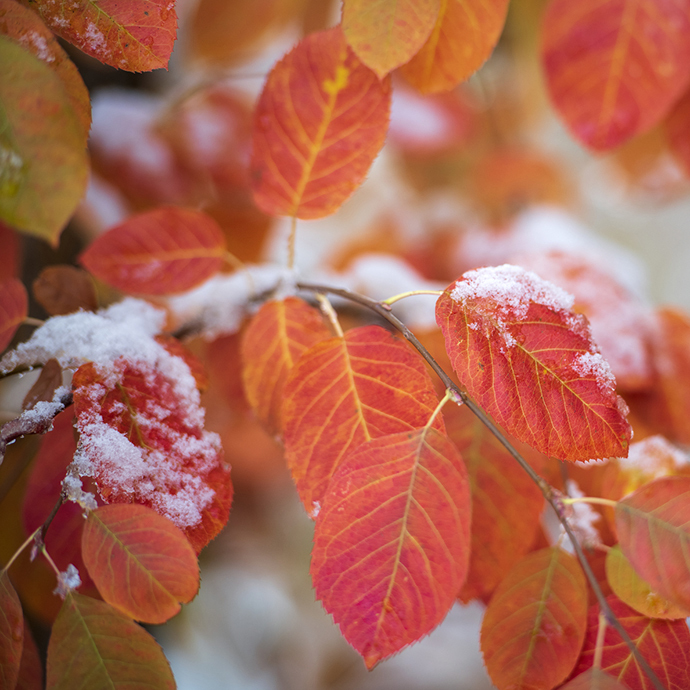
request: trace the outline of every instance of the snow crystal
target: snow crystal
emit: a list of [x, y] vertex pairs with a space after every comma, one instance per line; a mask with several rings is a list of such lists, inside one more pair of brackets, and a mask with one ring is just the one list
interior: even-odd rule
[[22, 44], [28, 44], [33, 50], [36, 56], [41, 60], [47, 63], [54, 62], [55, 58], [48, 47], [46, 39], [37, 32], [35, 31], [29, 31], [19, 39]]
[[82, 585], [78, 569], [73, 564], [69, 564], [66, 570], [58, 575], [58, 584], [53, 593], [60, 596], [63, 599], [72, 591]]
[[571, 366], [575, 372], [583, 377], [589, 377], [594, 376], [599, 386], [610, 389], [614, 389], [616, 385], [616, 380], [608, 363], [601, 354], [597, 353], [586, 352], [579, 355], [573, 362]]
[[676, 473], [677, 471], [690, 465], [690, 456], [675, 446], [662, 436], [655, 435], [630, 445], [628, 458], [619, 458], [618, 462], [621, 469], [626, 472], [632, 471], [650, 477], [647, 481]]
[[66, 499], [78, 504], [86, 511], [94, 510], [98, 507], [95, 497], [92, 493], [84, 491], [82, 482], [78, 472], [71, 464], [68, 468], [68, 472], [62, 483], [62, 489]]
[[[576, 502], [578, 503], [568, 504], [569, 514], [567, 518], [569, 524], [579, 542], [583, 546], [594, 546], [602, 544], [601, 536], [598, 529], [593, 525], [601, 519], [601, 515], [593, 509], [590, 504], [583, 502]], [[582, 498], [586, 495], [580, 490], [578, 483], [573, 480], [567, 480], [566, 485], [566, 490], [569, 497], [576, 498]], [[569, 539], [564, 539], [563, 544], [565, 549], [572, 553], [573, 549]], [[565, 531], [561, 524], [561, 534], [565, 534]]]
[[89, 23], [83, 35], [86, 47], [90, 50], [98, 53], [101, 55], [108, 55], [111, 51], [108, 49], [106, 40], [102, 32], [98, 29], [94, 23]]

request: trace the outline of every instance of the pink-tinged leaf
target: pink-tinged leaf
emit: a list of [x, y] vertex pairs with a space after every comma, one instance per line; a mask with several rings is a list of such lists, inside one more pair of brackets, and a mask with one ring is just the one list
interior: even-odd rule
[[261, 210], [272, 215], [288, 215], [306, 219], [320, 218], [332, 213], [359, 187], [384, 142], [389, 120], [391, 89], [390, 79], [380, 81], [370, 69], [363, 65], [347, 45], [340, 27], [307, 36], [275, 66], [268, 77], [256, 108], [251, 168], [253, 198]]
[[570, 681], [560, 688], [560, 690], [629, 690], [618, 682], [615, 678], [597, 668], [591, 668]]
[[690, 610], [690, 477], [664, 477], [645, 485], [619, 502], [615, 508], [616, 526], [621, 549], [639, 575], [650, 584], [651, 589], [680, 607]]
[[80, 257], [81, 264], [96, 277], [125, 292], [154, 295], [165, 295], [185, 291], [195, 287], [219, 271], [226, 255], [225, 241], [221, 230], [216, 221], [203, 212], [177, 207], [163, 207], [131, 217], [97, 238]]
[[362, 656], [368, 668], [427, 634], [441, 622], [452, 605], [467, 573], [470, 538], [470, 495], [467, 473], [460, 455], [451, 442], [437, 431], [431, 428], [408, 431], [368, 441], [349, 454], [333, 476], [316, 521], [311, 570], [316, 594], [350, 643]]
[[12, 584], [6, 571], [2, 570], [0, 574], [0, 686], [4, 688], [13, 689], [16, 685], [19, 672], [22, 653], [24, 634], [24, 624], [21, 604]]
[[481, 648], [489, 675], [499, 690], [525, 689], [536, 690], [550, 690], [567, 678], [577, 661], [585, 634], [587, 622], [587, 589], [584, 575], [576, 559], [559, 548], [547, 548], [528, 555], [509, 572], [496, 590], [486, 610], [480, 633]]
[[[284, 438], [286, 459], [301, 498], [308, 512], [318, 511], [332, 474], [347, 454], [371, 439], [425, 426], [437, 404], [437, 398], [422, 359], [406, 344], [378, 326], [367, 326], [348, 331], [343, 338], [338, 337], [322, 341], [306, 351], [292, 369], [285, 385], [284, 418]], [[444, 429], [442, 419], [438, 415], [433, 426], [440, 431]]]
[[89, 513], [82, 536], [82, 552], [85, 564], [103, 599], [116, 609], [136, 620], [153, 624], [163, 623], [179, 612], [181, 603], [188, 603], [196, 596], [199, 586], [199, 569], [195, 553], [183, 532], [168, 519], [148, 508], [138, 505], [107, 505]]
[[394, 69], [409, 61], [422, 47], [429, 37], [437, 21], [441, 5], [441, 0], [343, 0], [342, 28], [347, 41], [362, 62], [382, 78]]
[[606, 361], [602, 358], [592, 340], [587, 321], [572, 311], [573, 298], [559, 288], [516, 266], [504, 266], [469, 271], [446, 289], [437, 302], [436, 317], [444, 335], [447, 350], [454, 369], [471, 397], [509, 433], [548, 456], [571, 461], [627, 455], [632, 430], [626, 420], [627, 408], [615, 392], [615, 380]]
[[509, 4], [509, 0], [442, 0], [440, 13], [430, 36], [419, 52], [400, 69], [403, 76], [422, 93], [427, 94], [448, 91], [467, 79], [489, 58], [500, 37], [505, 22]]
[[242, 379], [247, 400], [261, 422], [274, 432], [280, 433], [283, 427], [282, 414], [284, 383], [291, 369], [305, 350], [332, 335], [324, 322], [319, 311], [298, 298], [290, 297], [284, 300], [266, 302], [252, 319], [244, 333], [241, 348], [243, 362]]
[[[666, 690], [687, 690], [690, 686], [690, 631], [685, 620], [672, 621], [646, 618], [613, 596], [609, 596], [606, 601], [642, 655], [658, 677]], [[603, 646], [601, 669], [612, 676], [629, 690], [653, 690], [654, 687], [619, 635], [611, 626], [607, 626]], [[592, 667], [595, 651], [599, 619], [599, 606], [592, 606], [589, 611], [587, 632], [579, 661], [573, 676], [577, 675]]]
[[53, 627], [48, 648], [47, 671], [47, 690], [74, 690], [78, 688], [146, 688], [150, 690], [173, 690], [176, 686], [168, 663], [160, 647], [151, 635], [129, 618], [118, 612], [106, 603], [75, 593], [68, 593]]
[[51, 30], [62, 38], [103, 63], [119, 69], [138, 72], [167, 67], [177, 33], [177, 17], [175, 9], [175, 0], [20, 0], [28, 7], [37, 11]]
[[690, 617], [690, 609], [678, 607], [652, 590], [651, 586], [636, 573], [633, 567], [621, 550], [620, 545], [616, 545], [608, 551], [606, 558], [606, 576], [612, 591], [618, 598], [636, 611], [649, 618], [677, 619]]
[[552, 0], [546, 11], [542, 28], [542, 58], [551, 99], [572, 133], [578, 140], [594, 150], [608, 150], [649, 129], [660, 121], [687, 87], [690, 77], [690, 0], [584, 0], [574, 3], [569, 0]]
[[73, 396], [80, 438], [79, 443], [82, 473], [94, 478], [100, 497], [107, 503], [137, 503], [148, 506], [170, 519], [183, 530], [197, 553], [220, 531], [227, 521], [232, 497], [229, 468], [224, 462], [218, 436], [203, 429], [203, 416], [194, 380], [181, 359], [175, 358], [164, 371], [144, 362], [119, 358], [110, 366], [96, 367], [92, 362], [81, 366], [73, 377]]
[[2, 352], [10, 343], [17, 329], [27, 316], [28, 308], [28, 297], [27, 292], [20, 280], [13, 278], [0, 284], [0, 352]]

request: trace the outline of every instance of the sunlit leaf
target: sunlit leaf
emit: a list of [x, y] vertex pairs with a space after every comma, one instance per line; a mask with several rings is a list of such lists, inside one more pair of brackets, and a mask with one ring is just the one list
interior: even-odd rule
[[60, 45], [53, 32], [49, 30], [36, 13], [20, 5], [14, 0], [0, 0], [0, 32], [17, 42], [54, 70], [61, 80], [74, 110], [81, 124], [84, 142], [88, 136], [91, 123], [91, 108], [89, 94], [76, 66], [70, 59]]
[[89, 55], [110, 66], [134, 72], [146, 71], [167, 67], [177, 33], [177, 18], [174, 0], [20, 0], [27, 6], [37, 10], [50, 29], [63, 39], [75, 45]]
[[391, 88], [389, 79], [380, 81], [372, 71], [362, 64], [347, 45], [340, 28], [336, 27], [307, 37], [273, 67], [256, 107], [252, 162], [252, 187], [256, 203], [264, 212], [274, 215], [291, 215], [307, 219], [324, 217], [335, 211], [360, 185], [384, 142], [389, 120]]
[[15, 277], [0, 284], [0, 352], [2, 352], [10, 343], [17, 329], [27, 316], [28, 306], [28, 296], [25, 288], [20, 280]]
[[443, 620], [466, 576], [470, 541], [470, 495], [466, 469], [458, 452], [448, 440], [434, 429], [415, 429], [371, 440], [347, 456], [334, 475], [317, 518], [311, 568], [316, 594], [339, 625], [344, 636], [362, 656], [368, 668], [428, 633]]
[[118, 612], [106, 603], [75, 593], [70, 593], [66, 597], [52, 630], [48, 649], [47, 672], [47, 690], [74, 690], [78, 688], [124, 688], [145, 687], [149, 690], [173, 690], [176, 686], [168, 663], [160, 647], [151, 635], [129, 618]]
[[343, 32], [349, 44], [362, 62], [382, 78], [392, 70], [407, 62], [419, 51], [430, 36], [439, 15], [442, 0], [344, 0], [342, 18]]
[[538, 690], [549, 690], [567, 678], [576, 663], [585, 634], [587, 619], [587, 593], [584, 575], [576, 559], [559, 548], [548, 548], [530, 554], [517, 564], [506, 576], [496, 590], [487, 608], [481, 628], [480, 644], [489, 675], [498, 689], [527, 688]]
[[615, 508], [617, 532], [621, 549], [639, 575], [650, 584], [651, 589], [680, 607], [690, 610], [690, 477], [665, 477], [645, 485], [619, 502]]
[[[642, 655], [658, 677], [666, 690], [686, 690], [690, 685], [690, 633], [687, 623], [682, 620], [673, 621], [647, 618], [633, 610], [614, 596], [609, 596], [606, 601]], [[630, 690], [652, 690], [654, 687], [620, 636], [610, 625], [606, 627], [601, 664], [601, 669], [612, 676]], [[599, 606], [592, 606], [588, 615], [588, 625], [583, 648], [574, 676], [592, 667], [599, 624]]]
[[222, 232], [215, 221], [203, 212], [177, 207], [161, 207], [132, 217], [97, 238], [81, 256], [80, 261], [94, 276], [125, 292], [155, 295], [163, 295], [186, 291], [196, 286], [219, 271], [226, 253]]
[[0, 114], [0, 219], [18, 230], [35, 235], [55, 244], [62, 229], [74, 211], [86, 188], [88, 167], [83, 128], [61, 79], [53, 69], [9, 38], [0, 37]]
[[680, 608], [667, 600], [652, 590], [650, 585], [638, 575], [622, 551], [619, 545], [615, 545], [608, 553], [606, 559], [606, 573], [608, 581], [614, 594], [626, 604], [646, 617], [670, 619], [686, 618], [690, 616], [690, 609]]
[[552, 0], [547, 9], [542, 27], [542, 57], [550, 96], [573, 135], [593, 150], [607, 150], [650, 128], [664, 117], [676, 99], [683, 93], [690, 79], [690, 45], [687, 40], [690, 29], [690, 2], [683, 0], [677, 2], [634, 0], [584, 0], [574, 3], [569, 0]]
[[506, 265], [469, 271], [443, 292], [436, 305], [437, 322], [443, 330], [448, 354], [461, 382], [477, 403], [511, 434], [550, 457], [569, 460], [584, 460], [626, 455], [632, 431], [625, 418], [626, 406], [615, 392], [615, 380], [607, 364], [594, 346], [586, 319], [572, 311], [572, 297], [557, 287], [518, 267]]
[[266, 302], [252, 320], [244, 333], [242, 344], [242, 378], [247, 399], [262, 423], [275, 433], [282, 430], [282, 412], [284, 383], [291, 369], [305, 350], [331, 335], [318, 310], [299, 299], [291, 297], [283, 300]]
[[436, 93], [450, 90], [471, 76], [490, 56], [501, 34], [505, 22], [509, 0], [441, 0], [439, 16], [428, 40], [412, 59], [400, 69], [404, 77], [422, 93]]
[[181, 603], [186, 603], [195, 597], [199, 587], [199, 570], [196, 556], [184, 533], [169, 520], [141, 505], [109, 505], [90, 512], [82, 536], [82, 552], [85, 564], [103, 599], [116, 609], [137, 620], [153, 624], [162, 623], [178, 613]]
[[561, 687], [561, 690], [627, 690], [626, 687], [617, 682], [615, 678], [597, 668], [591, 668], [578, 676]]
[[[301, 498], [308, 512], [317, 511], [334, 471], [347, 454], [361, 444], [372, 439], [422, 427], [427, 423], [437, 404], [437, 399], [422, 360], [405, 344], [380, 327], [368, 326], [347, 331], [344, 338], [337, 337], [322, 341], [306, 351], [292, 369], [285, 386], [284, 417], [284, 438], [286, 458]], [[436, 429], [443, 431], [443, 423], [439, 415], [434, 423]]]
[[0, 687], [14, 689], [18, 677], [22, 652], [24, 635], [24, 624], [21, 604], [12, 584], [6, 571], [2, 570], [0, 574]]

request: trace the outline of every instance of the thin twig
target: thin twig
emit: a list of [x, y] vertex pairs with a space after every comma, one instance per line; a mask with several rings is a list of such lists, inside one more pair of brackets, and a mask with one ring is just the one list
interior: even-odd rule
[[410, 342], [438, 376], [446, 388], [451, 391], [456, 402], [465, 404], [491, 432], [540, 489], [544, 497], [556, 514], [571, 542], [577, 557], [593, 590], [602, 612], [608, 622], [619, 634], [644, 672], [657, 690], [666, 690], [656, 674], [648, 664], [611, 609], [577, 539], [571, 529], [565, 515], [565, 507], [559, 494], [538, 474], [512, 445], [493, 421], [464, 391], [460, 389], [404, 323], [391, 313], [390, 307], [365, 296], [346, 289], [336, 288], [324, 285], [299, 282], [296, 288], [312, 292], [333, 294], [358, 304], [372, 311], [391, 324]]

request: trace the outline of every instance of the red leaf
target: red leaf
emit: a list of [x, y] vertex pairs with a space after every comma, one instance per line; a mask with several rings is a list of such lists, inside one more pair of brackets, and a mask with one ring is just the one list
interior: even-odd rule
[[[368, 326], [348, 331], [343, 338], [337, 337], [320, 342], [305, 352], [293, 368], [285, 385], [284, 418], [284, 438], [286, 458], [301, 498], [309, 514], [318, 509], [334, 471], [347, 454], [371, 439], [423, 427], [428, 421], [437, 404], [437, 399], [422, 359], [405, 344], [380, 327]], [[443, 432], [443, 423], [439, 415], [433, 426]]]
[[[673, 621], [646, 618], [618, 600], [614, 595], [606, 599], [613, 612], [648, 663], [658, 676], [666, 690], [687, 690], [690, 686], [690, 633], [687, 623], [681, 620]], [[601, 669], [615, 678], [630, 690], [650, 690], [654, 687], [635, 660], [627, 646], [612, 627], [608, 626], [605, 633]], [[599, 606], [592, 606], [589, 611], [587, 632], [581, 656], [574, 674], [578, 675], [592, 666], [595, 650], [599, 616]]]
[[167, 67], [176, 36], [177, 22], [174, 0], [20, 0], [27, 6], [38, 11], [52, 31], [99, 61], [116, 68], [136, 72], [146, 71]]
[[641, 577], [648, 582], [653, 590], [683, 609], [690, 609], [690, 477], [664, 477], [645, 485], [619, 502], [615, 508], [616, 526], [621, 550]]
[[450, 442], [436, 430], [424, 428], [378, 438], [361, 445], [345, 459], [333, 477], [316, 522], [311, 571], [317, 596], [339, 625], [344, 636], [363, 657], [368, 668], [427, 634], [443, 620], [466, 576], [470, 541], [470, 496], [466, 469], [458, 452]]
[[272, 431], [280, 433], [283, 426], [282, 408], [284, 383], [290, 371], [304, 351], [331, 335], [318, 310], [299, 299], [291, 297], [284, 300], [266, 302], [248, 325], [242, 340], [242, 378], [247, 399], [260, 421]]
[[81, 256], [80, 261], [94, 276], [125, 292], [155, 295], [165, 295], [188, 290], [203, 282], [220, 270], [226, 251], [222, 232], [214, 220], [202, 212], [178, 207], [162, 207], [132, 217], [97, 238]]
[[584, 0], [574, 3], [569, 0], [552, 0], [546, 11], [542, 29], [542, 56], [549, 91], [555, 106], [576, 138], [594, 150], [609, 150], [635, 135], [648, 130], [662, 119], [690, 81], [690, 45], [687, 40], [690, 29], [690, 2], [686, 0], [655, 0], [651, 3], [640, 0]]
[[472, 494], [472, 542], [468, 577], [459, 595], [462, 601], [488, 597], [513, 566], [531, 549], [536, 537], [544, 502], [541, 492], [515, 460], [476, 417], [467, 408], [447, 405], [444, 414], [448, 435], [460, 451], [468, 470]]
[[0, 687], [11, 689], [15, 687], [19, 673], [24, 637], [24, 625], [22, 608], [18, 597], [5, 570], [0, 570]]
[[690, 176], [690, 89], [683, 94], [683, 95], [675, 104], [669, 114], [665, 122], [665, 126], [668, 143], [672, 152], [684, 168], [687, 176]]
[[572, 298], [559, 288], [518, 267], [506, 266], [469, 271], [442, 293], [436, 306], [437, 321], [443, 331], [448, 354], [461, 382], [477, 403], [511, 434], [548, 456], [569, 460], [584, 460], [626, 455], [632, 431], [625, 418], [625, 404], [615, 393], [615, 379], [593, 343], [586, 320], [571, 311]]
[[71, 592], [66, 598], [53, 627], [48, 649], [47, 672], [47, 690], [73, 690], [80, 679], [84, 679], [82, 687], [99, 688], [125, 688], [144, 687], [151, 690], [173, 690], [176, 686], [168, 663], [161, 649], [152, 636], [129, 618], [118, 612], [106, 603]]
[[627, 690], [627, 688], [619, 683], [611, 676], [596, 668], [591, 668], [575, 678], [562, 687], [561, 690]]
[[167, 374], [143, 362], [131, 362], [119, 357], [111, 368], [100, 370], [90, 362], [79, 368], [73, 377], [74, 401], [80, 435], [79, 453], [86, 465], [82, 472], [94, 477], [100, 495], [106, 503], [137, 503], [148, 506], [170, 519], [183, 530], [198, 553], [217, 534], [227, 522], [232, 495], [229, 469], [223, 462], [218, 437], [202, 429], [203, 414], [199, 406], [197, 389], [188, 390], [188, 383], [173, 377], [179, 358], [175, 358]]
[[549, 690], [567, 678], [576, 663], [586, 631], [587, 615], [587, 591], [584, 575], [576, 559], [557, 547], [531, 553], [514, 567], [497, 588], [487, 608], [481, 628], [480, 644], [489, 675], [499, 690], [526, 688], [533, 690]]
[[443, 0], [438, 18], [429, 38], [416, 55], [400, 69], [403, 76], [423, 94], [449, 91], [467, 79], [489, 58], [502, 32], [508, 9], [509, 0]]
[[28, 308], [28, 296], [26, 290], [20, 280], [13, 278], [1, 284], [0, 285], [0, 352], [2, 352], [10, 343], [17, 329], [27, 316]]
[[409, 61], [422, 47], [431, 34], [438, 17], [441, 4], [440, 0], [343, 0], [342, 27], [347, 41], [359, 58], [381, 78], [394, 69]]
[[180, 603], [187, 603], [196, 596], [199, 586], [199, 569], [195, 553], [183, 532], [170, 521], [144, 506], [132, 505], [107, 505], [89, 513], [82, 536], [82, 552], [87, 569], [104, 600], [119, 611], [137, 620], [153, 624], [163, 623], [180, 611]]
[[0, 247], [5, 265], [6, 276], [6, 280], [19, 277], [22, 254], [20, 246], [18, 234], [7, 225], [0, 220]]
[[24, 638], [22, 654], [17, 683], [15, 690], [43, 690], [45, 686], [43, 675], [43, 663], [40, 656], [35, 642], [31, 633], [26, 619], [24, 619]]
[[372, 71], [362, 64], [346, 44], [341, 29], [337, 27], [307, 37], [277, 63], [269, 75], [256, 108], [252, 160], [252, 187], [256, 203], [264, 212], [274, 215], [288, 215], [306, 219], [320, 218], [334, 212], [360, 185], [384, 142], [389, 120], [391, 88], [389, 79], [380, 82]]

